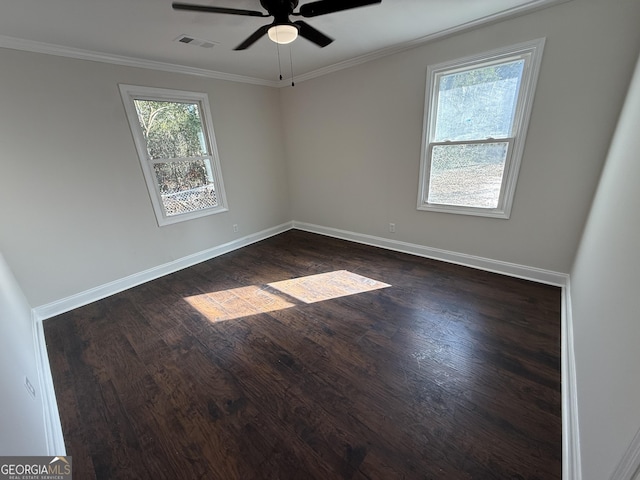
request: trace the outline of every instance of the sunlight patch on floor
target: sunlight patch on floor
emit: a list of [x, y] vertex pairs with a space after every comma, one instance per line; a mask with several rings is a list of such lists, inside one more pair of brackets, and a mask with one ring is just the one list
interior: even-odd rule
[[190, 305], [211, 321], [215, 322], [236, 319], [251, 315], [279, 310], [291, 307], [296, 305], [288, 301], [276, 292], [274, 293], [268, 290], [263, 286], [249, 286], [186, 297], [185, 299]]
[[301, 304], [308, 304], [389, 287], [392, 286], [345, 270], [339, 270], [321, 274], [313, 275], [261, 285], [255, 285], [185, 297], [185, 301], [212, 322], [216, 322], [236, 319], [252, 315], [285, 309]]
[[281, 281], [268, 284], [271, 287], [280, 291], [305, 303], [313, 303], [378, 289], [390, 287], [391, 285], [381, 282], [344, 270], [340, 270], [326, 273], [301, 277], [294, 279]]

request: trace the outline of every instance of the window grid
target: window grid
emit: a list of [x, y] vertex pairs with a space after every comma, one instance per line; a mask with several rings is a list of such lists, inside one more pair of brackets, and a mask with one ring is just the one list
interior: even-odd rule
[[[418, 209], [450, 213], [506, 218], [510, 215], [531, 107], [545, 39], [540, 39], [472, 57], [428, 67], [423, 141], [421, 158]], [[507, 100], [486, 93], [478, 103], [491, 113], [497, 108], [503, 108], [502, 116], [492, 123], [490, 118], [483, 127], [475, 131], [464, 129], [470, 126], [477, 128], [476, 121], [484, 119], [469, 113], [468, 125], [462, 122], [458, 117], [467, 113], [464, 102], [450, 102], [451, 108], [443, 113], [440, 109], [447, 108], [449, 90], [458, 89], [466, 94], [474, 91], [479, 97], [486, 86], [493, 95], [495, 84], [503, 84], [501, 92]], [[471, 151], [473, 146], [485, 146], [484, 150], [491, 153], [496, 161], [497, 144], [506, 144], [506, 150], [501, 161], [502, 173], [498, 164], [492, 164], [483, 169], [479, 167], [483, 156], [475, 156], [476, 164], [466, 163], [466, 168], [455, 169], [464, 164], [465, 151]], [[434, 166], [434, 153], [442, 155], [447, 149], [450, 153], [450, 163], [436, 160]], [[462, 200], [473, 197], [473, 188], [478, 190], [477, 202]], [[449, 187], [449, 195], [441, 195], [433, 190], [443, 190], [443, 186]], [[503, 76], [490, 77], [492, 72], [501, 72]], [[492, 201], [488, 202], [488, 192], [486, 187], [490, 187]], [[443, 172], [443, 164], [451, 167], [449, 172]], [[492, 184], [483, 183], [487, 178], [491, 178]], [[462, 85], [454, 85], [462, 78]], [[466, 75], [467, 84], [463, 84]]]
[[[212, 127], [210, 110], [206, 94], [126, 85], [120, 85], [120, 90], [157, 221], [160, 226], [227, 211], [226, 200], [221, 169]], [[152, 131], [153, 122], [165, 122]], [[147, 106], [153, 110], [143, 111]]]

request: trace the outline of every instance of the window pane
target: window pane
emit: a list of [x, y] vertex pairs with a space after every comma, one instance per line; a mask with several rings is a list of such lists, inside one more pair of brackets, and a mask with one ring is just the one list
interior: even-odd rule
[[153, 165], [161, 195], [162, 202], [167, 216], [182, 214], [218, 206], [218, 201], [215, 189], [209, 160], [196, 160], [194, 161], [184, 161], [161, 163], [157, 163]]
[[497, 208], [508, 147], [508, 142], [497, 142], [493, 143], [456, 145], [437, 145], [433, 147], [428, 196], [428, 203], [436, 204], [486, 208]]
[[161, 101], [135, 100], [135, 105], [143, 135], [146, 141], [148, 154], [151, 159], [196, 157], [208, 154], [198, 104]]
[[450, 140], [455, 141], [510, 137], [524, 64], [524, 59], [512, 62], [484, 67], [447, 75], [440, 77], [437, 105], [435, 136], [434, 141], [438, 142]]

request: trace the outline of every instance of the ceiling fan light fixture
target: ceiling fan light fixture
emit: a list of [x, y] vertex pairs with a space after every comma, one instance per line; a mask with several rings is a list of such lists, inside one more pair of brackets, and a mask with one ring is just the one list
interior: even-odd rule
[[288, 44], [294, 41], [298, 36], [298, 29], [294, 25], [283, 24], [279, 25], [275, 25], [269, 28], [268, 33], [269, 38], [274, 42], [280, 44]]

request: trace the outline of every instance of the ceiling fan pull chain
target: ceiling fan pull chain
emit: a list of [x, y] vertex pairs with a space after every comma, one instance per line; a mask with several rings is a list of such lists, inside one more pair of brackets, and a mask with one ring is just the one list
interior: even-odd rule
[[294, 87], [295, 85], [294, 80], [294, 76], [292, 59], [291, 46], [289, 46], [290, 61], [291, 75], [292, 83], [291, 81], [291, 86]]
[[276, 43], [277, 51], [278, 62], [279, 70], [279, 80], [283, 80], [281, 63], [280, 56], [279, 47], [279, 43]]

